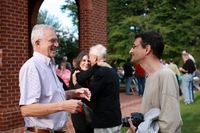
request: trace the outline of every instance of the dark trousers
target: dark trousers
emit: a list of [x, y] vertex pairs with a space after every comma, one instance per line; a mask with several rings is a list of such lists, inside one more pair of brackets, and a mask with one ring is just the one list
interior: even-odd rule
[[179, 96], [182, 96], [182, 92], [180, 86], [180, 81], [178, 79], [178, 75], [176, 75], [177, 81], [178, 81], [179, 89]]
[[83, 113], [80, 112], [76, 114], [72, 114], [71, 116], [73, 125], [76, 133], [93, 133], [94, 131], [94, 129], [89, 126], [91, 125], [87, 125], [86, 122], [85, 117]]

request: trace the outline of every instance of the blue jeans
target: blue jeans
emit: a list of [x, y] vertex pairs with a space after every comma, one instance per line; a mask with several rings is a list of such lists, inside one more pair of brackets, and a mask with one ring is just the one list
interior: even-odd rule
[[185, 103], [185, 104], [189, 104], [194, 102], [193, 86], [193, 75], [191, 74], [183, 74], [182, 79], [182, 87], [183, 95]]
[[137, 76], [138, 83], [139, 95], [143, 95], [145, 86], [145, 76]]
[[131, 90], [130, 86], [131, 88], [131, 83], [132, 77], [125, 77], [126, 81], [125, 86], [126, 90], [126, 94], [130, 94], [130, 88]]

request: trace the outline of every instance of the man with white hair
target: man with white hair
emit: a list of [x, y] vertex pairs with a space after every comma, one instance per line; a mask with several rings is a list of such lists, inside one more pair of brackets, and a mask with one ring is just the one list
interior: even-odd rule
[[[94, 133], [121, 133], [121, 112], [120, 108], [119, 91], [119, 78], [117, 73], [114, 69], [107, 67], [101, 67], [95, 71], [93, 76], [93, 80], [92, 80], [89, 88], [92, 94], [91, 96], [91, 100], [95, 105], [94, 113], [94, 117], [91, 125], [94, 129]], [[103, 45], [99, 44], [90, 48], [89, 55], [89, 59], [91, 63], [92, 66], [96, 64], [97, 63], [105, 62], [106, 60], [106, 49]]]
[[185, 50], [182, 51], [182, 56], [184, 63], [183, 67], [178, 69], [181, 70], [179, 71], [183, 73], [182, 78], [182, 83], [183, 95], [186, 106], [188, 104], [192, 104], [194, 101], [193, 86], [193, 74], [195, 70], [195, 65], [193, 61], [191, 61], [193, 60], [189, 58], [189, 55], [187, 51]]
[[85, 98], [90, 101], [90, 91], [86, 88], [82, 88], [75, 90], [69, 90], [65, 92], [56, 74], [54, 57], [55, 57], [57, 47], [59, 46], [58, 39], [55, 33], [55, 29], [50, 26], [42, 24], [34, 25], [31, 35], [31, 39], [32, 45], [34, 50], [33, 57], [28, 60], [21, 68], [19, 74], [20, 98], [19, 102], [21, 113], [24, 118], [26, 129], [25, 133], [66, 133], [62, 130], [66, 125], [68, 117], [68, 113], [78, 113], [83, 103], [79, 100], [74, 100], [69, 98]]

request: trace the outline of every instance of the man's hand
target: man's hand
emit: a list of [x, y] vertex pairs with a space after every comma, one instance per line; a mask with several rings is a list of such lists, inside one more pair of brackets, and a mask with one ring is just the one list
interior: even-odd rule
[[82, 103], [81, 100], [77, 100], [71, 99], [72, 100], [67, 100], [64, 102], [62, 107], [63, 107], [65, 111], [73, 114], [76, 113], [78, 113], [81, 107], [82, 107]]
[[88, 100], [89, 101], [90, 101], [91, 95], [91, 93], [88, 88], [79, 88], [81, 89], [76, 89], [75, 92], [75, 97], [80, 98], [84, 98]]
[[130, 126], [128, 130], [130, 130], [126, 133], [135, 133], [136, 128], [133, 124], [131, 119], [128, 119], [129, 124]]
[[184, 69], [180, 67], [179, 70], [180, 71], [182, 72], [183, 70]]

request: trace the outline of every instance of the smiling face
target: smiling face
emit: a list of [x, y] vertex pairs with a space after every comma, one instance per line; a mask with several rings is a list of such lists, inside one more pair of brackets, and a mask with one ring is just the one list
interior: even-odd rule
[[56, 53], [56, 50], [59, 44], [58, 45], [58, 40], [56, 35], [54, 31], [51, 29], [47, 29], [43, 32], [45, 33], [43, 38], [38, 40], [35, 42], [35, 46], [34, 50], [37, 52], [38, 52], [50, 58], [54, 58]]
[[80, 63], [80, 68], [84, 71], [88, 70], [89, 66], [90, 68], [90, 63], [89, 59], [87, 55], [83, 56], [83, 57]]

